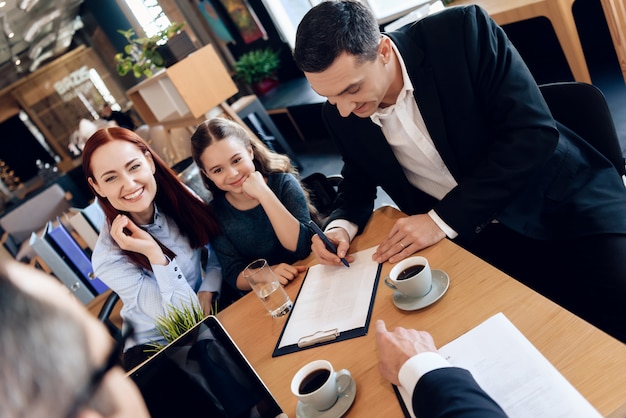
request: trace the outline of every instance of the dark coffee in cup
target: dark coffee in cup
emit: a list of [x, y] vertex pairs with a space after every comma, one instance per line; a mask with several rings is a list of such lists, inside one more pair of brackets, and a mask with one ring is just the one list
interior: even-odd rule
[[399, 273], [396, 280], [400, 281], [408, 279], [420, 273], [425, 267], [424, 265], [414, 265], [406, 268]]
[[302, 394], [308, 394], [313, 392], [320, 388], [326, 382], [330, 375], [330, 370], [326, 369], [318, 369], [313, 371], [303, 378], [299, 386], [299, 392]]

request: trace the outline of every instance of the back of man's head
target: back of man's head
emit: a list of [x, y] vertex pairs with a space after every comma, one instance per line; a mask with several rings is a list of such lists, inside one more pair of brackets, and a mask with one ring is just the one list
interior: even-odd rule
[[303, 72], [316, 73], [325, 71], [343, 52], [359, 57], [361, 61], [370, 61], [376, 58], [377, 50], [381, 35], [377, 21], [368, 7], [356, 0], [329, 0], [321, 3], [314, 7], [305, 14], [297, 29], [295, 49], [293, 55], [298, 68]]
[[0, 274], [0, 367], [3, 377], [0, 383], [0, 417], [48, 418], [65, 417], [71, 409], [81, 390], [88, 380], [91, 368], [85, 333], [73, 316], [26, 293], [4, 276]]

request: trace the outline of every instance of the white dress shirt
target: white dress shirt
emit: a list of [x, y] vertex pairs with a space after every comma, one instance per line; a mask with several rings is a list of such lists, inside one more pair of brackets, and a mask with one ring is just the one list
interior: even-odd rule
[[[395, 103], [385, 108], [380, 108], [370, 117], [373, 122], [379, 126], [409, 181], [415, 187], [439, 200], [458, 184], [452, 176], [435, 147], [413, 95], [413, 87], [400, 53], [392, 41], [392, 45], [401, 66], [404, 85]], [[428, 214], [433, 220], [446, 234], [450, 238], [455, 238], [458, 234], [444, 222], [432, 209]], [[335, 220], [328, 225], [327, 230], [333, 227], [340, 226], [347, 230], [352, 240], [356, 234], [357, 226], [345, 220]]]
[[207, 243], [209, 257], [204, 272], [201, 263], [201, 249], [190, 248], [188, 239], [182, 235], [175, 222], [170, 218], [161, 214], [155, 205], [154, 223], [141, 226], [175, 253], [176, 257], [165, 266], [152, 265], [152, 271], [146, 270], [131, 263], [110, 235], [108, 222], [104, 222], [92, 256], [92, 263], [96, 276], [120, 296], [123, 304], [120, 314], [123, 320], [133, 324], [135, 334], [126, 345], [125, 350], [135, 345], [153, 342], [165, 342], [156, 329], [155, 320], [160, 316], [164, 316], [171, 306], [182, 307], [194, 303], [199, 304], [196, 293], [202, 291], [220, 292], [222, 280], [221, 268], [212, 247]]
[[436, 352], [423, 352], [412, 357], [404, 363], [399, 372], [398, 377], [401, 386], [411, 395], [419, 379], [427, 373], [433, 370], [452, 366], [449, 362]]

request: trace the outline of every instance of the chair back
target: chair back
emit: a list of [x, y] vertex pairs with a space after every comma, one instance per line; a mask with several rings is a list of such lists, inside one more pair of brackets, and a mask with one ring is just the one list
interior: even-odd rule
[[341, 175], [333, 175], [327, 176], [319, 172], [316, 172], [302, 178], [302, 183], [309, 193], [309, 197], [313, 206], [318, 210], [321, 219], [318, 221], [323, 222], [331, 212], [332, 206], [337, 196], [337, 192], [336, 188], [341, 180], [342, 179]]
[[621, 147], [612, 116], [605, 97], [599, 88], [589, 84], [580, 82], [560, 82], [540, 85], [541, 92], [555, 120], [563, 124], [583, 138], [613, 163], [621, 176], [626, 174], [625, 160], [622, 153]]
[[[104, 324], [112, 337], [118, 342], [122, 340], [122, 331], [119, 326], [114, 323], [111, 319], [111, 317], [114, 312], [115, 307], [118, 302], [120, 302], [120, 298], [118, 294], [112, 291], [111, 290], [99, 311], [97, 316], [100, 321]], [[116, 314], [119, 315], [119, 312]]]

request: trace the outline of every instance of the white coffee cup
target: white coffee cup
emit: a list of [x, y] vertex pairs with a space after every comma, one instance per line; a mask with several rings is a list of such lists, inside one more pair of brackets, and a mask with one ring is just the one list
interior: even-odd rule
[[413, 256], [405, 259], [396, 264], [391, 270], [389, 274], [385, 279], [385, 284], [389, 287], [402, 293], [408, 297], [417, 298], [422, 297], [429, 293], [432, 287], [432, 274], [427, 258], [420, 256]]
[[306, 404], [319, 411], [323, 411], [332, 407], [336, 402], [339, 396], [346, 391], [352, 382], [351, 374], [348, 370], [344, 369], [335, 372], [331, 363], [326, 360], [315, 360], [302, 367], [294, 376], [291, 383], [291, 391], [301, 402]]

